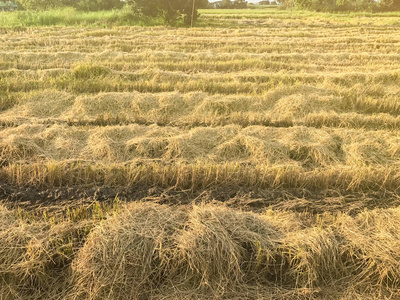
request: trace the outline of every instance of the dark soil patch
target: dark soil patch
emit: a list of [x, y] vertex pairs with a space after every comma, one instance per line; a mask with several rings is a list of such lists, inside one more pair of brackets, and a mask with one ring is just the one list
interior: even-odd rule
[[344, 191], [325, 190], [317, 191], [311, 191], [303, 189], [248, 189], [226, 186], [202, 191], [180, 190], [175, 188], [163, 189], [155, 187], [131, 188], [96, 186], [79, 186], [55, 188], [41, 188], [30, 186], [23, 187], [0, 183], [0, 200], [4, 200], [9, 206], [23, 208], [28, 210], [56, 206], [73, 206], [85, 202], [90, 203], [94, 201], [101, 202], [110, 202], [118, 198], [121, 202], [140, 201], [149, 201], [162, 204], [177, 205], [188, 205], [194, 203], [222, 202], [231, 207], [258, 212], [268, 209], [281, 210], [319, 214], [326, 212], [344, 212], [354, 215], [366, 209], [395, 207], [400, 205], [399, 195], [385, 192], [351, 193]]

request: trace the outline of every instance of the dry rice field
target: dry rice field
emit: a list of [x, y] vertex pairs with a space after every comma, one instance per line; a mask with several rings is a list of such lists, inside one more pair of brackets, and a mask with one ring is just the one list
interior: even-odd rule
[[234, 11], [202, 11], [201, 26], [193, 28], [153, 27], [0, 27], [0, 201], [0, 299], [122, 299], [400, 299], [400, 25], [397, 14], [334, 15], [269, 9]]

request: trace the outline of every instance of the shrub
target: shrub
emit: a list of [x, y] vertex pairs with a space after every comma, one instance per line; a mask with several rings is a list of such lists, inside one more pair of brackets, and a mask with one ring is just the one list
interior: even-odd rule
[[155, 17], [161, 17], [166, 24], [172, 24], [177, 22], [183, 15], [183, 19], [186, 24], [190, 24], [195, 21], [196, 21], [199, 15], [197, 9], [202, 7], [206, 7], [208, 1], [204, 0], [128, 0], [127, 2], [137, 14], [143, 14], [144, 16]]
[[108, 10], [119, 8], [123, 8], [124, 2], [120, 0], [20, 0], [18, 1], [22, 8], [32, 10], [45, 10], [54, 8], [65, 7], [72, 7], [81, 10], [91, 11]]

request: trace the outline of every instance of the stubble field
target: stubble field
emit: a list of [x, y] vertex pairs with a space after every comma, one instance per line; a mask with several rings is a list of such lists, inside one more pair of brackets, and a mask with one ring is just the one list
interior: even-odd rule
[[197, 28], [72, 26], [50, 27], [0, 27], [0, 197], [4, 202], [0, 212], [0, 299], [385, 299], [400, 299], [400, 210], [399, 206], [400, 170], [400, 40], [397, 13], [337, 15], [264, 9], [236, 11], [204, 10]]

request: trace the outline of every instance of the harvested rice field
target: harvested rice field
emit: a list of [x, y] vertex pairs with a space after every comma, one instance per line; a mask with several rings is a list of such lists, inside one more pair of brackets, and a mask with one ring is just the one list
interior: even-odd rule
[[399, 13], [330, 14], [271, 9], [255, 10], [202, 10], [198, 26], [193, 28], [83, 25], [57, 26], [5, 26], [0, 28], [0, 214], [0, 299], [100, 300], [161, 299], [400, 299], [400, 33]]

